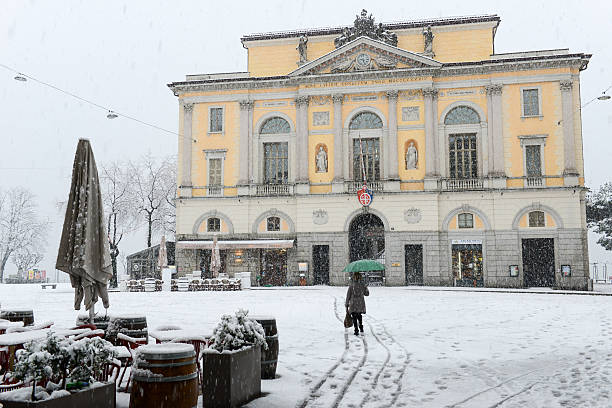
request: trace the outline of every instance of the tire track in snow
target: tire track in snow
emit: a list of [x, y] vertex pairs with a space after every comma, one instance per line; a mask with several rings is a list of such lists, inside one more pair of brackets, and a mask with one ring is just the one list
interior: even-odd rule
[[[319, 406], [326, 407], [337, 407], [346, 393], [348, 388], [367, 359], [367, 344], [363, 338], [355, 340], [361, 340], [360, 344], [363, 349], [363, 354], [357, 365], [353, 367], [354, 360], [358, 355], [351, 355], [351, 343], [358, 343], [354, 346], [360, 345], [358, 342], [352, 342], [349, 338], [349, 333], [345, 330], [344, 337], [345, 347], [341, 357], [321, 378], [311, 389], [308, 396], [302, 402], [297, 405], [298, 408], [315, 407]], [[337, 318], [342, 324], [344, 320], [340, 315], [338, 309], [338, 298], [334, 296], [334, 313]], [[332, 393], [336, 395], [331, 404], [327, 393]], [[343, 383], [339, 389], [334, 380], [337, 379]], [[344, 371], [350, 371], [347, 378]]]

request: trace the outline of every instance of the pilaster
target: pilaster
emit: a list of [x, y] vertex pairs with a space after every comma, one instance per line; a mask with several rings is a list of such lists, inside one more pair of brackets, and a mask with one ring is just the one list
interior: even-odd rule
[[183, 136], [181, 137], [182, 151], [182, 175], [180, 189], [180, 193], [181, 197], [192, 197], [192, 180], [191, 176], [192, 162], [192, 148], [193, 144], [192, 131], [192, 116], [194, 104], [190, 103], [184, 103], [182, 104], [184, 116], [183, 117], [184, 122], [183, 125]]
[[334, 176], [332, 184], [332, 192], [342, 192], [344, 188], [343, 181], [344, 183], [344, 166], [343, 159], [344, 161], [343, 148], [343, 129], [342, 106], [345, 95], [339, 94], [332, 95], [333, 105], [334, 141]]
[[436, 124], [437, 118], [437, 104], [438, 90], [434, 88], [424, 88], [422, 91], [424, 97], [425, 129], [425, 166], [426, 170], [425, 181], [425, 190], [437, 189], [438, 183], [436, 179], [439, 177], [438, 155], [437, 128]]
[[243, 100], [239, 102], [240, 108], [240, 117], [239, 121], [240, 126], [239, 133], [239, 169], [238, 186], [244, 186], [249, 184], [249, 165], [251, 162], [250, 151], [250, 147], [252, 144], [250, 137], [252, 133], [251, 126], [252, 128], [252, 120], [250, 120], [250, 114], [253, 110], [254, 102], [247, 100]]
[[564, 185], [578, 185], [578, 176], [579, 174], [576, 168], [574, 124], [573, 93], [573, 84], [571, 80], [563, 80], [558, 84], [560, 84], [562, 104], [562, 121], [564, 148]]
[[296, 158], [297, 160], [297, 175], [296, 179], [297, 183], [308, 183], [308, 167], [309, 163], [308, 138], [308, 112], [309, 96], [300, 96], [295, 99], [296, 109], [296, 134], [297, 152], [299, 152]]
[[[492, 84], [485, 87], [487, 95], [488, 109], [488, 119], [491, 123], [490, 127], [492, 134], [490, 135], [491, 145], [490, 151], [492, 152], [492, 170], [489, 176], [495, 178], [505, 178], [504, 146], [503, 139], [502, 94], [503, 88], [503, 84]], [[505, 185], [505, 181], [498, 183], [494, 181], [494, 184]]]
[[395, 180], [399, 180], [398, 159], [398, 140], [397, 117], [397, 108], [398, 90], [392, 90], [387, 92], [388, 104], [388, 136], [386, 139], [388, 142], [387, 146], [389, 166], [388, 179]]

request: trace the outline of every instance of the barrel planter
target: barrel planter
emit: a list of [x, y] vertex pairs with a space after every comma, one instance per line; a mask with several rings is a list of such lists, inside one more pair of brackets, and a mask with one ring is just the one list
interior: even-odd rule
[[198, 392], [198, 378], [196, 366], [196, 356], [193, 346], [189, 344], [171, 343], [142, 346], [138, 348], [135, 365], [132, 371], [132, 387], [129, 408], [191, 408], [197, 406]]
[[117, 334], [122, 333], [127, 336], [134, 338], [143, 338], [148, 339], [148, 332], [146, 316], [138, 315], [112, 315], [106, 333], [106, 339], [117, 346]]
[[261, 348], [253, 346], [238, 351], [220, 353], [213, 349], [205, 349], [202, 354], [202, 393], [203, 407], [212, 408], [238, 407], [261, 395]]
[[34, 319], [33, 310], [29, 309], [12, 309], [10, 310], [6, 309], [1, 311], [0, 312], [0, 319], [10, 320], [8, 321], [15, 322], [22, 321], [25, 326], [29, 326], [34, 324]]
[[116, 408], [116, 396], [115, 383], [111, 382], [98, 385], [73, 392], [69, 395], [64, 396], [57, 398], [33, 402], [29, 401], [10, 401], [12, 394], [27, 391], [28, 395], [31, 391], [31, 387], [16, 390], [3, 393], [0, 393], [0, 405], [4, 408], [81, 408], [85, 407], [90, 408]]
[[273, 379], [275, 378], [277, 366], [279, 349], [278, 334], [276, 322], [275, 318], [270, 316], [250, 316], [263, 326], [268, 349], [266, 351], [262, 346], [261, 353], [262, 353], [261, 360], [261, 379]]
[[[100, 316], [102, 315], [95, 315], [93, 322], [97, 329], [103, 329], [106, 333], [110, 320], [110, 316], [108, 315]], [[76, 324], [77, 326], [81, 325], [90, 324], [90, 319], [89, 315], [85, 314], [79, 314], [76, 320]]]

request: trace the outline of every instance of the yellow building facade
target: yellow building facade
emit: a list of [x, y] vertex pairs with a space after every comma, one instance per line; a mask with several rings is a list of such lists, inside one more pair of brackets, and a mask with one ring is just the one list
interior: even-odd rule
[[179, 100], [179, 148], [177, 218], [177, 265], [181, 275], [200, 269], [208, 276], [212, 238], [217, 236], [222, 257], [222, 273], [250, 272], [253, 285], [344, 284], [347, 278], [341, 269], [351, 260], [376, 258], [386, 266], [385, 272], [370, 278], [387, 285], [409, 284], [512, 287], [541, 286], [582, 289], [589, 288], [580, 105], [580, 72], [586, 68], [591, 55], [561, 49], [497, 54], [493, 43], [501, 19], [495, 15], [378, 24], [364, 10], [349, 26], [247, 35], [240, 39], [249, 56], [247, 72], [188, 75], [185, 81], [168, 84]]

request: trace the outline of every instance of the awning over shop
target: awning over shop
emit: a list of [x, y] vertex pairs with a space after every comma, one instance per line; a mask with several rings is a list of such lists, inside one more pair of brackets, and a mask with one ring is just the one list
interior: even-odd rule
[[[292, 248], [294, 243], [294, 240], [233, 240], [231, 241], [217, 241], [217, 244], [220, 250], [227, 249], [269, 249]], [[175, 244], [177, 249], [212, 249], [213, 240], [203, 241], [205, 240], [199, 240], [197, 241], [179, 241]]]

